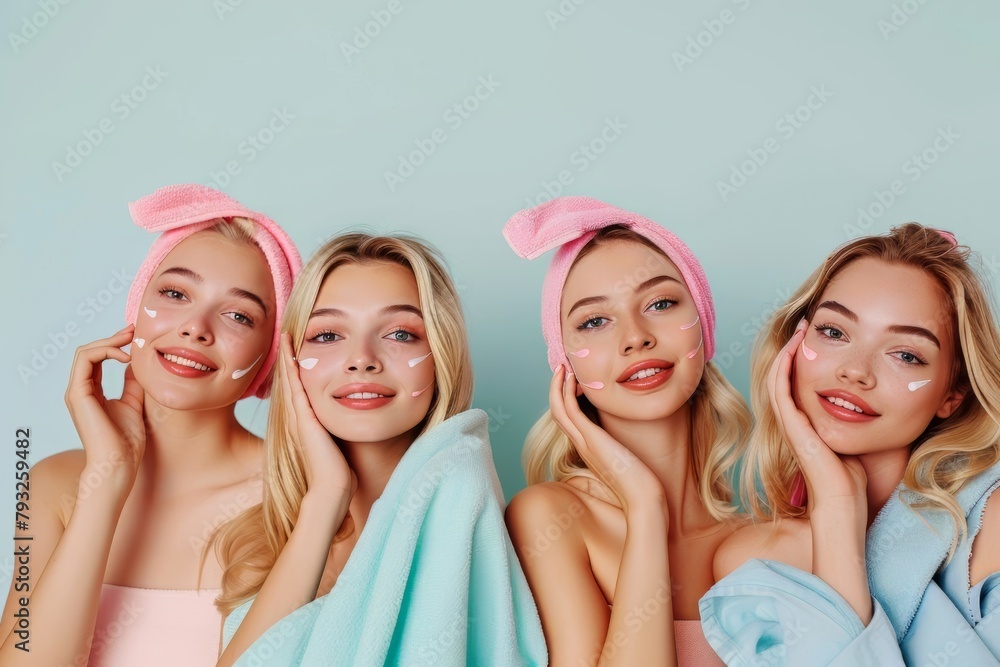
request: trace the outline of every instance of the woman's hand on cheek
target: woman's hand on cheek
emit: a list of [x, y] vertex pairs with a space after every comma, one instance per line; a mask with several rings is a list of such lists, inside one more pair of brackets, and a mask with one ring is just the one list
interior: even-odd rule
[[126, 369], [122, 396], [118, 399], [106, 399], [102, 385], [102, 365], [105, 360], [113, 359], [129, 365], [131, 356], [120, 348], [132, 342], [135, 326], [130, 324], [112, 336], [80, 347], [76, 351], [65, 401], [85, 451], [87, 468], [98, 472], [101, 479], [114, 482], [105, 488], [111, 489], [123, 500], [131, 489], [145, 448], [146, 434], [143, 413], [144, 390], [137, 382], [130, 366]]
[[801, 469], [806, 482], [810, 509], [826, 504], [847, 505], [856, 510], [866, 509], [866, 478], [862, 467], [856, 457], [842, 456], [833, 451], [814, 429], [807, 416], [795, 403], [792, 393], [792, 379], [796, 351], [805, 337], [807, 323], [803, 320], [791, 338], [775, 359], [769, 372], [767, 384], [769, 399], [773, 413], [784, 438], [788, 442]]
[[312, 496], [322, 495], [327, 496], [336, 503], [352, 498], [357, 488], [357, 478], [334, 439], [316, 416], [300, 379], [298, 366], [293, 356], [290, 334], [282, 333], [280, 341], [281, 362], [285, 371], [280, 375], [290, 430], [305, 460], [305, 469], [308, 494]]
[[577, 398], [577, 382], [574, 373], [567, 374], [564, 367], [560, 366], [555, 372], [550, 387], [550, 407], [553, 418], [571, 441], [590, 471], [609, 487], [618, 499], [626, 513], [644, 503], [659, 503], [665, 507], [664, 491], [660, 481], [650, 469], [629, 450], [586, 416], [580, 409]]

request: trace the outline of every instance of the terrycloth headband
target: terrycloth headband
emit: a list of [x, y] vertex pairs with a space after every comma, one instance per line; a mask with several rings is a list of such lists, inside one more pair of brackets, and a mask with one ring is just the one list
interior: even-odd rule
[[706, 362], [714, 355], [715, 312], [708, 281], [701, 266], [689, 248], [676, 236], [661, 226], [637, 214], [585, 197], [561, 197], [532, 208], [520, 211], [507, 222], [503, 230], [504, 237], [518, 256], [533, 259], [558, 246], [545, 277], [542, 295], [542, 330], [548, 349], [548, 360], [553, 370], [560, 364], [568, 365], [563, 346], [560, 306], [563, 287], [570, 269], [582, 248], [603, 228], [613, 225], [622, 225], [652, 242], [677, 266], [694, 300], [700, 318]]
[[276, 301], [274, 333], [270, 349], [251, 384], [241, 398], [255, 395], [260, 398], [267, 398], [270, 387], [266, 381], [277, 356], [282, 315], [294, 281], [302, 267], [301, 258], [292, 240], [274, 221], [260, 213], [250, 210], [225, 194], [203, 185], [195, 184], [182, 184], [163, 187], [151, 194], [129, 204], [129, 210], [135, 224], [151, 232], [163, 232], [153, 243], [147, 256], [137, 271], [128, 296], [126, 308], [126, 320], [130, 323], [136, 322], [140, 302], [147, 286], [159, 265], [171, 250], [187, 237], [211, 227], [220, 219], [245, 218], [256, 221], [254, 239], [263, 252], [273, 278]]

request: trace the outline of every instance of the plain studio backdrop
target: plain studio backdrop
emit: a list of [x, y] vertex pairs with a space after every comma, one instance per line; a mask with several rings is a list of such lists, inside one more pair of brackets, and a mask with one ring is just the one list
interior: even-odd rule
[[[154, 237], [131, 224], [126, 204], [168, 183], [199, 182], [220, 189], [285, 226], [306, 258], [327, 238], [349, 228], [419, 234], [446, 256], [465, 306], [477, 382], [475, 405], [489, 412], [494, 459], [508, 499], [525, 484], [519, 457], [525, 433], [546, 407], [549, 372], [539, 326], [540, 287], [549, 256], [531, 263], [513, 255], [499, 232], [511, 213], [557, 195], [588, 195], [643, 214], [676, 232], [700, 258], [711, 282], [718, 315], [716, 362], [744, 395], [748, 389], [750, 346], [762, 324], [833, 248], [846, 240], [913, 220], [949, 230], [981, 255], [983, 273], [994, 289], [999, 282], [1000, 4], [986, 1], [862, 0], [834, 3], [750, 0], [677, 3], [594, 0], [515, 0], [493, 3], [417, 0], [287, 3], [241, 0], [157, 3], [17, 0], [3, 3], [0, 258], [3, 285], [0, 543], [10, 545], [14, 529], [16, 429], [30, 429], [30, 461], [80, 445], [63, 400], [75, 348], [121, 329], [128, 285]], [[262, 434], [267, 406], [250, 398], [237, 411], [244, 423]], [[107, 394], [121, 391], [122, 366], [106, 363]], [[7, 586], [14, 560], [0, 556], [0, 583]]]

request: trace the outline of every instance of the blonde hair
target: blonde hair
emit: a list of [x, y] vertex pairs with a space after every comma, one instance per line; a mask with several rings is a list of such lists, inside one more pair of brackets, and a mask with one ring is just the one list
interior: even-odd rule
[[[291, 293], [281, 330], [291, 333], [294, 351], [301, 347], [309, 317], [324, 280], [336, 268], [345, 264], [395, 263], [411, 270], [415, 278], [428, 341], [435, 361], [435, 387], [431, 405], [420, 429], [420, 434], [470, 407], [473, 393], [473, 379], [465, 325], [457, 292], [437, 251], [418, 240], [407, 237], [379, 237], [361, 233], [351, 233], [334, 238], [321, 247], [305, 266]], [[286, 403], [280, 376], [288, 371], [280, 356], [275, 371], [267, 428], [265, 478], [262, 504], [250, 509], [222, 527], [214, 537], [219, 558], [223, 566], [223, 591], [216, 605], [226, 615], [257, 593], [291, 534], [307, 489], [304, 461], [296, 445], [284, 407]], [[337, 540], [350, 533], [354, 524], [348, 516], [338, 533]]]
[[987, 290], [969, 263], [970, 250], [951, 241], [936, 230], [910, 222], [880, 236], [860, 237], [840, 247], [809, 277], [784, 306], [776, 311], [757, 339], [751, 359], [751, 399], [756, 420], [750, 436], [741, 477], [741, 496], [744, 504], [756, 519], [803, 516], [805, 509], [791, 504], [788, 493], [800, 469], [780, 431], [768, 400], [766, 381], [769, 369], [802, 317], [811, 318], [825, 289], [841, 270], [858, 259], [875, 259], [891, 264], [923, 269], [938, 282], [947, 299], [945, 316], [955, 339], [957, 354], [951, 387], [965, 395], [959, 407], [946, 419], [934, 418], [924, 432], [910, 446], [911, 453], [903, 480], [908, 488], [920, 495], [910, 507], [945, 510], [955, 521], [955, 545], [967, 532], [965, 517], [954, 496], [965, 482], [1000, 461], [1000, 336], [995, 325]]
[[[743, 398], [712, 362], [707, 362], [700, 381], [691, 398], [691, 464], [702, 502], [713, 518], [721, 521], [736, 511], [732, 504], [734, 497], [731, 472], [738, 458], [751, 422], [749, 410]], [[563, 481], [576, 476], [592, 476], [573, 444], [552, 417], [551, 411], [546, 411], [527, 434], [522, 457], [522, 461], [528, 485], [546, 481]], [[574, 264], [598, 247], [612, 241], [638, 242], [665, 256], [662, 250], [649, 240], [620, 225], [612, 225], [601, 230], [579, 253]], [[578, 400], [584, 413], [594, 422], [598, 422], [597, 411], [582, 395]]]

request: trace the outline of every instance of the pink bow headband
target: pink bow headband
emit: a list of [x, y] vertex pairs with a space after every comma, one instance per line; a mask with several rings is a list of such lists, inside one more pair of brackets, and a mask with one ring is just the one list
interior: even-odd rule
[[568, 365], [564, 350], [561, 323], [561, 297], [566, 278], [578, 254], [600, 229], [613, 225], [622, 225], [652, 242], [677, 266], [693, 298], [699, 315], [706, 362], [714, 355], [715, 312], [708, 281], [701, 266], [689, 248], [676, 236], [661, 226], [637, 214], [585, 197], [562, 197], [514, 214], [503, 228], [504, 237], [515, 252], [523, 258], [533, 259], [558, 246], [545, 277], [542, 294], [542, 330], [548, 349], [548, 360], [553, 371], [560, 364]]
[[301, 258], [293, 242], [283, 229], [263, 214], [250, 210], [225, 194], [208, 187], [196, 184], [183, 184], [163, 187], [151, 194], [129, 204], [129, 210], [135, 224], [151, 232], [163, 232], [152, 245], [144, 261], [137, 271], [128, 296], [126, 307], [126, 321], [135, 323], [142, 297], [157, 268], [169, 252], [187, 237], [211, 227], [221, 219], [246, 218], [255, 221], [254, 239], [263, 252], [273, 277], [276, 301], [275, 328], [271, 346], [254, 380], [241, 398], [255, 395], [260, 398], [268, 397], [270, 386], [266, 382], [277, 356], [282, 316], [295, 278], [303, 266]]

